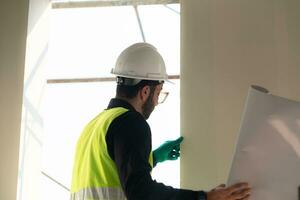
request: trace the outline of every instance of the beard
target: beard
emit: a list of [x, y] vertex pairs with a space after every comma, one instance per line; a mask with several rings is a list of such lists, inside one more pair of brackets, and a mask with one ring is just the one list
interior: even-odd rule
[[153, 100], [154, 91], [151, 91], [151, 92], [146, 101], [142, 106], [142, 113], [145, 119], [147, 120], [150, 116], [150, 115], [154, 109], [155, 106]]

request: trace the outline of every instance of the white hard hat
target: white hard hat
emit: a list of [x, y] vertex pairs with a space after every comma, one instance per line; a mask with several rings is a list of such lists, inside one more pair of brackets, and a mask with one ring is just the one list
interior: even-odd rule
[[148, 43], [137, 43], [130, 46], [123, 51], [119, 56], [116, 63], [115, 68], [112, 69], [111, 73], [117, 76], [134, 79], [147, 80], [154, 80], [163, 81], [168, 79], [168, 75], [167, 75], [164, 61], [162, 57], [154, 46]]

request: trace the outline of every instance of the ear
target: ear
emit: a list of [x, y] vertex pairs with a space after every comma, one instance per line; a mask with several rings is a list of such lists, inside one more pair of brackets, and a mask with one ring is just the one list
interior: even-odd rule
[[145, 86], [141, 89], [139, 94], [140, 96], [140, 98], [143, 102], [147, 100], [147, 99], [150, 94], [150, 86], [147, 85]]

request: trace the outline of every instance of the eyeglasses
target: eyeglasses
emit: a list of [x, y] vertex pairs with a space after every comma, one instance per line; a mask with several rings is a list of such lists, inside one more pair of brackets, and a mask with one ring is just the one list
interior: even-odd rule
[[169, 94], [169, 92], [161, 91], [158, 97], [158, 104], [160, 104], [164, 102]]

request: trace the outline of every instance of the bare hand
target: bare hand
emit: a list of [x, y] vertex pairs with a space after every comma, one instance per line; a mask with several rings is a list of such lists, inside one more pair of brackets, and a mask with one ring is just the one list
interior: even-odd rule
[[248, 184], [249, 183], [238, 183], [226, 188], [223, 184], [219, 186], [207, 193], [207, 200], [248, 200], [250, 196], [250, 193], [251, 189]]

